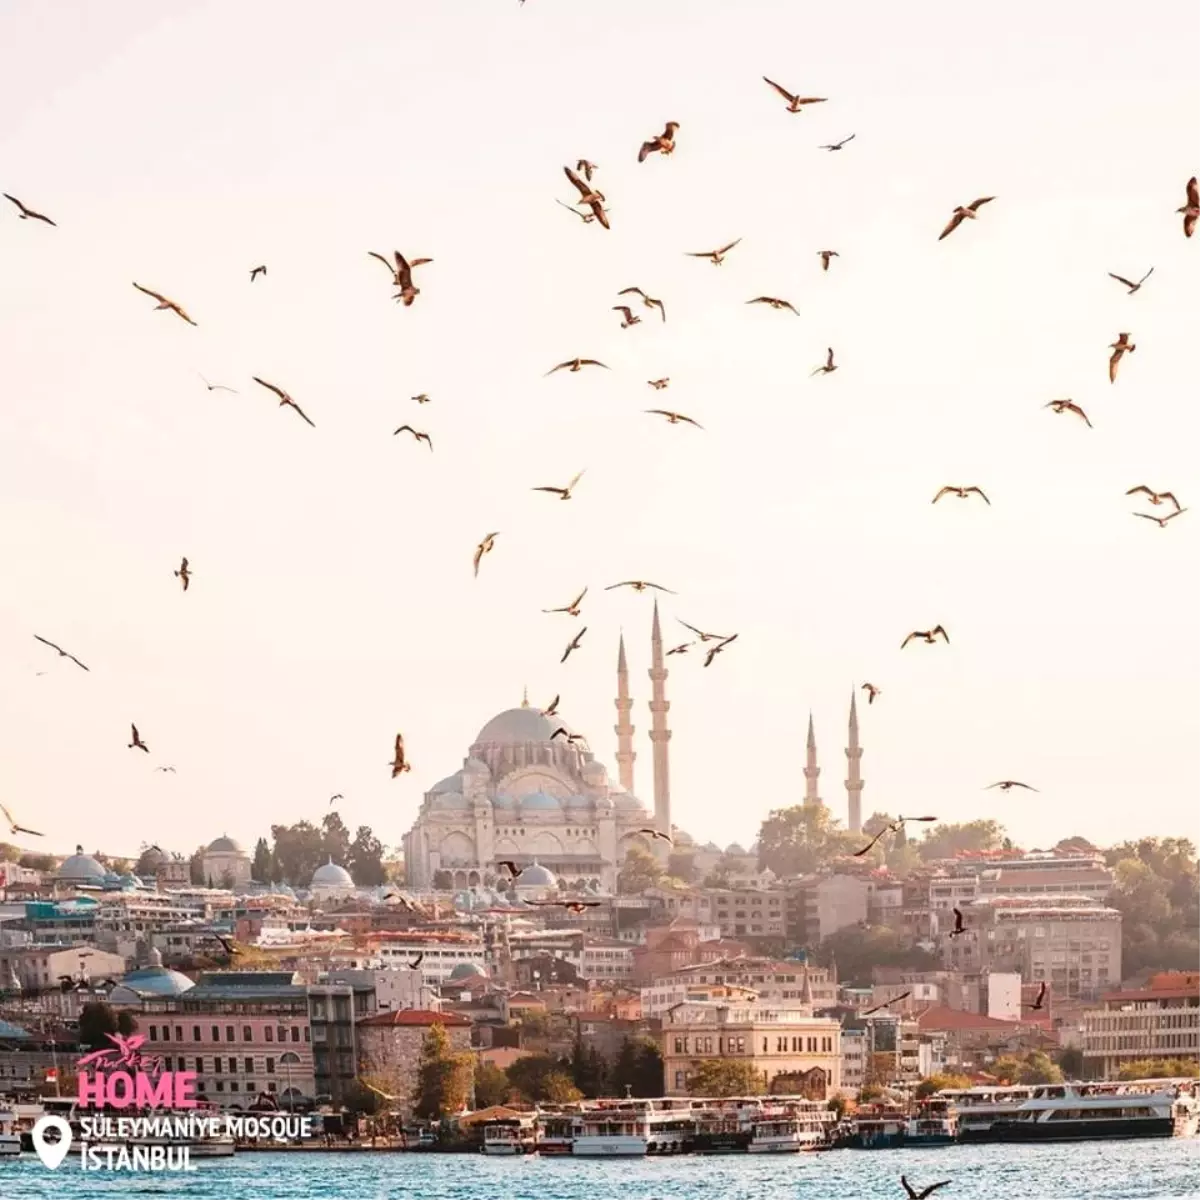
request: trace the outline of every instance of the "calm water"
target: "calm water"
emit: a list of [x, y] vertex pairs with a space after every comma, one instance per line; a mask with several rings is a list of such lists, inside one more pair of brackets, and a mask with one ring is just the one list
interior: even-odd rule
[[899, 1174], [920, 1186], [950, 1177], [952, 1184], [934, 1194], [940, 1200], [1152, 1200], [1200, 1196], [1200, 1138], [1024, 1148], [989, 1145], [883, 1151], [838, 1151], [802, 1156], [689, 1157], [658, 1160], [597, 1161], [487, 1158], [481, 1155], [375, 1154], [243, 1154], [228, 1160], [197, 1163], [193, 1174], [81, 1173], [74, 1162], [49, 1172], [31, 1155], [0, 1163], [0, 1196], [5, 1200], [65, 1200], [155, 1195], [220, 1200], [617, 1200], [774, 1200], [904, 1200]]

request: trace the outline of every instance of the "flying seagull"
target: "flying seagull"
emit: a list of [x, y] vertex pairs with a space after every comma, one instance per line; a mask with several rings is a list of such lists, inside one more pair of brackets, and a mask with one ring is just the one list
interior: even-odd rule
[[803, 112], [803, 106], [817, 103], [826, 102], [827, 98], [801, 97], [797, 94], [793, 94], [777, 83], [764, 76], [763, 80], [787, 102], [787, 111], [793, 113]]
[[541, 486], [533, 488], [531, 490], [556, 494], [560, 500], [568, 500], [572, 497], [574, 488], [586, 470], [580, 470], [569, 482], [565, 487], [555, 486]]
[[658, 152], [665, 156], [672, 154], [675, 148], [675, 135], [679, 127], [679, 123], [674, 121], [668, 121], [662, 134], [656, 136], [643, 143], [639, 151], [638, 158], [639, 163], [644, 162], [651, 153]]
[[567, 606], [559, 607], [541, 611], [544, 613], [563, 613], [575, 617], [580, 616], [580, 604], [587, 593], [588, 589], [586, 586]]
[[675, 646], [666, 651], [666, 656], [670, 656], [678, 654], [684, 654], [688, 652], [693, 645], [697, 644], [694, 642], [687, 642]]
[[1118, 274], [1108, 272], [1109, 277], [1123, 284], [1128, 290], [1128, 294], [1132, 295], [1138, 291], [1153, 272], [1154, 268], [1153, 265], [1138, 281], [1134, 282]]
[[645, 827], [634, 831], [638, 834], [650, 836], [651, 838], [664, 840], [669, 844], [673, 844], [673, 840], [670, 835], [654, 828], [650, 827]]
[[599, 219], [605, 228], [610, 228], [607, 218], [608, 209], [605, 209], [597, 203], [592, 205], [591, 209], [588, 213], [581, 212], [576, 208], [561, 201], [556, 198], [556, 202], [570, 212], [580, 218], [583, 223], [588, 224]]
[[949, 643], [948, 635], [942, 625], [938, 624], [929, 631], [913, 631], [908, 634], [901, 645], [901, 649], [905, 648], [909, 642], [915, 639], [921, 639], [927, 644], [933, 645], [936, 637], [939, 633], [948, 645]]
[[716, 655], [722, 652], [733, 641], [737, 639], [739, 635], [735, 633], [717, 643], [709, 649], [703, 664], [706, 668], [712, 664]]
[[587, 627], [583, 627], [568, 644], [560, 659], [560, 664], [565, 663], [573, 651], [579, 648], [583, 637], [587, 631]]
[[174, 572], [174, 576], [181, 579], [182, 589], [185, 593], [188, 589], [191, 576], [188, 557], [184, 556], [181, 561], [179, 569]]
[[603, 204], [606, 198], [602, 192], [591, 187], [590, 182], [586, 182], [582, 179], [568, 166], [564, 166], [563, 170], [567, 178], [580, 194], [581, 198], [577, 203], [583, 205], [587, 205], [591, 210], [591, 214], [606, 230], [610, 227]]
[[831, 373], [837, 369], [834, 359], [834, 350], [830, 346], [827, 350], [827, 355], [826, 362], [822, 365], [810, 372], [810, 376]]
[[914, 1189], [902, 1174], [901, 1182], [905, 1189], [909, 1200], [925, 1200], [936, 1190], [949, 1184], [951, 1180], [940, 1181], [926, 1187], [919, 1192]]
[[7, 193], [3, 193], [4, 197], [10, 201], [19, 211], [19, 218], [23, 220], [32, 219], [41, 221], [49, 225], [57, 227], [55, 222], [40, 212], [30, 209], [17, 198]]
[[866, 846], [854, 852], [854, 857], [861, 857], [871, 850], [879, 840], [889, 833], [899, 832], [903, 825], [910, 822], [935, 822], [938, 818], [932, 816], [910, 817], [898, 816], [895, 821], [889, 823], [876, 834]]
[[556, 694], [549, 706], [541, 711], [542, 716], [547, 717], [557, 715], [559, 702], [561, 698], [559, 694]]
[[700, 642], [705, 643], [709, 641], [724, 641], [729, 640], [729, 635], [720, 635], [710, 632], [703, 631], [678, 618], [676, 618], [679, 623], [696, 635]]
[[647, 381], [649, 387], [650, 386], [656, 390], [662, 390], [669, 386], [669, 377], [661, 377], [661, 378]]
[[561, 736], [570, 744], [584, 743], [586, 747], [586, 738], [584, 734], [570, 732], [564, 727], [558, 727], [553, 732], [551, 736], [551, 741]]
[[785, 299], [763, 295], [755, 298], [746, 302], [748, 304], [765, 304], [775, 310], [788, 309], [798, 316], [800, 315], [791, 302]]
[[170, 310], [186, 322], [194, 326], [198, 325], [178, 303], [161, 294], [142, 286], [136, 282], [132, 282], [135, 289], [155, 299], [158, 303], [155, 310]]
[[685, 256], [695, 257], [708, 259], [715, 265], [721, 265], [728, 252], [743, 240], [739, 238], [715, 250], [704, 252], [685, 252]]
[[425, 956], [424, 952], [418, 952], [415, 957], [406, 964], [409, 968], [415, 970], [419, 968]]
[[155, 772], [168, 773], [177, 773], [175, 766], [166, 765], [153, 768]]
[[1070, 412], [1081, 418], [1089, 428], [1092, 428], [1091, 422], [1084, 410], [1070, 399], [1051, 400], [1043, 407], [1051, 408], [1057, 413]]
[[612, 306], [612, 310], [622, 313], [622, 321], [621, 328], [629, 328], [638, 323], [641, 323], [641, 318], [633, 313], [630, 307], [618, 305], [619, 306]]
[[681, 422], [690, 424], [700, 429], [704, 427], [690, 417], [680, 413], [668, 410], [656, 410], [644, 410], [648, 415], [659, 415], [665, 418], [669, 424], [675, 425]]
[[1002, 780], [987, 786], [984, 790], [988, 790], [998, 788], [1004, 791], [1008, 791], [1015, 787], [1037, 792], [1038, 789], [1020, 781], [1012, 780]]
[[853, 133], [836, 143], [823, 145], [818, 148], [829, 151], [839, 151], [850, 141], [857, 136]]
[[606, 587], [605, 590], [614, 590], [618, 588], [628, 586], [632, 588], [637, 592], [641, 592], [649, 588], [666, 592], [670, 594], [676, 594], [671, 590], [651, 582], [639, 580], [631, 580], [629, 581], [623, 581]]
[[1157, 523], [1160, 527], [1165, 528], [1166, 524], [1188, 510], [1185, 508], [1181, 508], [1163, 517], [1159, 517], [1152, 514], [1138, 513], [1131, 514], [1137, 517], [1153, 521]]
[[1168, 500], [1174, 505], [1177, 512], [1180, 508], [1180, 504], [1174, 494], [1170, 491], [1156, 492], [1145, 485], [1138, 485], [1125, 492], [1126, 496], [1142, 493], [1146, 495], [1150, 504], [1157, 506]]
[[391, 775], [393, 779], [402, 773], [411, 771], [411, 764], [406, 758], [403, 734], [398, 732], [395, 738], [393, 759], [391, 763]]
[[283, 389], [256, 376], [252, 376], [253, 381], [276, 394], [280, 399], [280, 406], [291, 406], [305, 422], [315, 428], [314, 424], [288, 393]]
[[567, 369], [574, 373], [580, 371], [582, 367], [594, 365], [606, 369], [610, 369], [604, 363], [588, 358], [577, 358], [562, 362], [553, 367], [550, 371], [546, 372], [547, 376], [563, 369]]
[[430, 398], [425, 392], [411, 397], [413, 401], [419, 404], [426, 404], [430, 402]]
[[990, 507], [990, 501], [984, 492], [979, 487], [972, 485], [968, 486], [944, 485], [937, 493], [931, 503], [936, 503], [945, 495], [949, 494], [965, 499], [971, 494], [978, 494]]
[[267, 267], [264, 265], [259, 265], [252, 269], [250, 273], [250, 282], [253, 283], [258, 275], [262, 274], [265, 278], [267, 274]]
[[882, 1010], [887, 1008], [896, 1003], [911, 996], [911, 991], [906, 991], [879, 1005], [867, 1010], [860, 1015], [864, 1016], [871, 1015]]
[[344, 794], [339, 793], [332, 795], [329, 799], [328, 803], [331, 807], [336, 800], [344, 799]]
[[209, 392], [220, 390], [229, 392], [233, 394], [239, 394], [236, 390], [224, 385], [215, 385], [210, 383], [203, 375], [199, 375]]
[[955, 208], [952, 217], [940, 235], [938, 240], [944, 239], [957, 228], [966, 219], [976, 219], [979, 208], [995, 199], [989, 196], [980, 198], [965, 207], [961, 206]]
[[637, 286], [621, 289], [617, 295], [635, 294], [641, 297], [645, 307], [654, 308], [658, 308], [663, 322], [665, 323], [666, 319], [665, 312], [665, 306], [662, 300], [650, 296]]
[[394, 298], [403, 302], [406, 307], [410, 307], [421, 290], [413, 284], [412, 272], [415, 267], [434, 262], [431, 258], [421, 257], [408, 260], [397, 249], [393, 254], [394, 266], [385, 256], [373, 251], [367, 253], [382, 262], [393, 275], [393, 285], [401, 290]]
[[1186, 237], [1191, 238], [1194, 232], [1198, 218], [1200, 218], [1200, 192], [1198, 192], [1197, 177], [1193, 176], [1188, 181], [1186, 187], [1187, 200], [1184, 206], [1175, 211], [1183, 215], [1183, 230]]
[[1116, 342], [1110, 344], [1109, 348], [1113, 351], [1109, 361], [1109, 373], [1110, 383], [1115, 383], [1121, 359], [1126, 352], [1134, 352], [1137, 346], [1129, 341], [1129, 334], [1121, 331]]
[[148, 747], [143, 741], [135, 724], [131, 724], [132, 740], [126, 748], [136, 748], [140, 749], [144, 752], [149, 753]]
[[510, 875], [514, 878], [518, 877], [522, 872], [522, 868], [520, 868], [516, 862], [509, 860], [499, 860], [496, 865], [504, 868], [509, 871]]
[[840, 256], [837, 251], [829, 250], [822, 250], [817, 252], [822, 262], [822, 271], [828, 272], [831, 258]]
[[1042, 1010], [1047, 992], [1047, 984], [1043, 979], [1038, 993], [1033, 1004], [1027, 1005], [1022, 1005], [1022, 1007], [1035, 1011]]
[[861, 689], [867, 691], [868, 695], [868, 705], [873, 704], [874, 700], [881, 692], [880, 688], [868, 682], [861, 685]]
[[949, 933], [950, 937], [960, 936], [966, 932], [964, 921], [964, 914], [957, 906], [952, 909], [955, 919], [955, 926]]
[[488, 533], [476, 548], [473, 560], [474, 574], [477, 578], [481, 561], [484, 555], [491, 552], [494, 547], [494, 541], [500, 531]]
[[576, 171], [581, 172], [586, 180], [590, 183], [593, 175], [598, 169], [598, 165], [585, 159], [579, 159], [576, 164]]
[[427, 443], [431, 452], [433, 449], [431, 437], [427, 432], [419, 431], [410, 425], [405, 424], [393, 431], [394, 436], [406, 431], [410, 433], [415, 441], [419, 443], [423, 441]]
[[41, 636], [34, 634], [35, 639], [53, 649], [57, 652], [59, 656], [69, 659], [86, 672], [91, 670], [72, 654], [66, 651], [56, 644]]
[[23, 833], [32, 836], [44, 837], [44, 834], [19, 824], [12, 815], [8, 808], [0, 803], [0, 811], [9, 827], [10, 833], [14, 835]]

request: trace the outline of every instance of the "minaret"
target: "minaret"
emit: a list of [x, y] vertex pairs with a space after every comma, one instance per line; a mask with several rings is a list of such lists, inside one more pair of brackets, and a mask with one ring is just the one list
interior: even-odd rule
[[[670, 706], [665, 697], [665, 684], [668, 674], [664, 664], [664, 654], [657, 602], [655, 599], [653, 613], [652, 636], [652, 664], [649, 674], [652, 685], [652, 698], [649, 705], [652, 716], [651, 738], [653, 757], [655, 827], [670, 836], [672, 830], [670, 804], [668, 743], [672, 734], [667, 727], [667, 713]], [[665, 847], [667, 843], [657, 843]]]
[[636, 753], [633, 748], [633, 736], [635, 731], [630, 719], [633, 702], [630, 697], [625, 647], [622, 633], [620, 637], [617, 670], [618, 695], [615, 704], [618, 714], [618, 722], [614, 729], [618, 739], [617, 759], [620, 785], [625, 792], [634, 792], [634, 764]]
[[860, 774], [860, 762], [862, 751], [859, 742], [855, 692], [852, 691], [849, 719], [848, 747], [845, 752], [848, 760], [848, 777], [845, 782], [848, 800], [848, 828], [850, 832], [860, 833], [862, 826], [861, 794], [864, 784]]
[[806, 764], [804, 771], [806, 782], [805, 798], [804, 802], [805, 806], [818, 806], [822, 804], [818, 791], [818, 779], [820, 772], [817, 762], [817, 753], [812, 715], [810, 710], [807, 738], [807, 749]]

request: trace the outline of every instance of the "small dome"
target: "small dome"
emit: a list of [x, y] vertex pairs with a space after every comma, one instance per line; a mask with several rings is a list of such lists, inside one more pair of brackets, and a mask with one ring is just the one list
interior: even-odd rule
[[539, 791], [520, 797], [519, 802], [522, 809], [542, 809], [547, 810], [561, 808], [560, 801], [544, 792]]
[[725, 853], [732, 856], [733, 855], [744, 856], [746, 852], [737, 842], [731, 844], [726, 848]]
[[107, 873], [104, 867], [94, 858], [83, 853], [81, 846], [77, 846], [75, 854], [67, 858], [59, 867], [56, 873], [57, 878], [61, 880], [97, 883], [103, 883]]
[[341, 887], [354, 888], [354, 882], [346, 869], [330, 860], [326, 863], [318, 867], [312, 876], [311, 887]]
[[474, 962], [463, 962], [456, 965], [449, 974], [448, 981], [460, 983], [477, 978], [486, 979], [489, 974], [482, 965]]
[[486, 723], [476, 736], [475, 745], [490, 744], [550, 743], [556, 729], [563, 728], [569, 733], [573, 732], [559, 716], [551, 718], [543, 716], [539, 709], [528, 707], [519, 707], [502, 712]]
[[690, 834], [683, 830], [673, 827], [672, 834], [675, 847], [690, 847], [695, 845], [694, 839]]
[[216, 853], [241, 853], [241, 847], [236, 841], [224, 835], [223, 835], [209, 844], [206, 851]]
[[151, 846], [142, 853], [142, 860], [145, 866], [151, 871], [155, 870], [158, 866], [169, 861], [169, 857], [166, 853], [156, 846]]
[[[193, 980], [180, 973], [161, 966], [161, 955], [156, 960], [153, 952], [150, 960], [159, 964], [140, 968], [122, 977], [115, 992], [123, 988], [137, 994], [148, 994], [160, 996], [177, 996], [189, 990], [195, 985]], [[117, 1003], [124, 997], [116, 996]]]
[[631, 794], [622, 792], [623, 793], [615, 793], [612, 798], [615, 806], [618, 810], [644, 812], [644, 807], [640, 800]]
[[523, 870], [514, 882], [519, 887], [539, 887], [552, 888], [557, 887], [557, 881], [552, 872], [535, 861], [535, 862]]
[[461, 794], [462, 790], [462, 780], [463, 776], [461, 771], [460, 771], [442, 780], [429, 789], [431, 794], [451, 793], [456, 794]]

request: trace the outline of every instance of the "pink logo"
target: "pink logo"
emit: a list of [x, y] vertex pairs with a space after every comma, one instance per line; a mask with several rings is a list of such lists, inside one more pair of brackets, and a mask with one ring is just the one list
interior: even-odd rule
[[[80, 1106], [102, 1108], [165, 1108], [184, 1109], [197, 1107], [194, 1090], [196, 1072], [171, 1072], [163, 1070], [163, 1060], [159, 1057], [143, 1057], [140, 1050], [147, 1040], [145, 1035], [106, 1034], [114, 1047], [94, 1051], [80, 1058], [79, 1063], [77, 1100]], [[81, 1068], [92, 1064], [110, 1069], [89, 1074]]]

